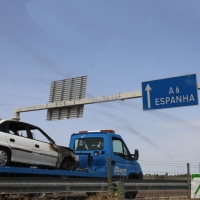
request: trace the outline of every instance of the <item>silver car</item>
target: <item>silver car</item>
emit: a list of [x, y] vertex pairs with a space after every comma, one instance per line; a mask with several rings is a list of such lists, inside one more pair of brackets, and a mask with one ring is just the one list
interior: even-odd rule
[[12, 163], [25, 164], [29, 166], [42, 166], [54, 168], [58, 168], [68, 170], [73, 170], [79, 162], [79, 157], [75, 154], [73, 150], [67, 147], [59, 146], [55, 144], [54, 140], [49, 137], [42, 129], [36, 126], [26, 123], [12, 120], [0, 119], [0, 166], [4, 166], [12, 164]]

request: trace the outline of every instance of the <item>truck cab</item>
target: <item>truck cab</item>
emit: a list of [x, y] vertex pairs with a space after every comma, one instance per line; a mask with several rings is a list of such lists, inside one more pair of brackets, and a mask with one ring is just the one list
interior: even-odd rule
[[87, 172], [100, 173], [107, 173], [107, 169], [108, 165], [107, 163], [108, 157], [110, 162], [110, 173], [112, 177], [124, 177], [134, 179], [142, 179], [143, 177], [142, 171], [140, 166], [137, 161], [139, 156], [138, 150], [135, 150], [135, 154], [131, 154], [125, 143], [120, 135], [116, 134], [114, 130], [102, 130], [98, 131], [80, 131], [79, 133], [75, 133], [71, 135], [69, 147], [74, 150], [79, 157], [79, 164], [76, 169]]

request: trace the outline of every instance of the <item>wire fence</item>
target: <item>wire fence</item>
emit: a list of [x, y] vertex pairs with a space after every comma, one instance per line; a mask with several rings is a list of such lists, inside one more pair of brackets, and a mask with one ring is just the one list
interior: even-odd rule
[[[183, 164], [177, 163], [172, 163], [157, 161], [152, 161], [140, 160], [140, 164], [144, 175], [157, 175], [174, 176], [186, 176], [187, 174], [187, 163]], [[200, 164], [190, 164], [190, 172], [191, 174], [200, 173]]]

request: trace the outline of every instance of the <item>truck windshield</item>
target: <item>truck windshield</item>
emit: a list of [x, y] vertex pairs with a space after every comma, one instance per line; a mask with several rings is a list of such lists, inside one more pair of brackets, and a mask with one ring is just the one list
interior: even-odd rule
[[80, 138], [75, 140], [74, 149], [77, 150], [103, 150], [104, 146], [104, 142], [103, 138], [98, 138], [94, 137], [96, 138]]

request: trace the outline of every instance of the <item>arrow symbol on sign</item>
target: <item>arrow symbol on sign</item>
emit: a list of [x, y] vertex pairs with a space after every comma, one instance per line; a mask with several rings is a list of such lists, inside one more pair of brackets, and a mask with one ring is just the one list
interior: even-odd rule
[[146, 92], [147, 90], [147, 98], [148, 104], [148, 108], [151, 108], [150, 93], [150, 90], [152, 90], [150, 86], [149, 85], [148, 83], [145, 89]]

